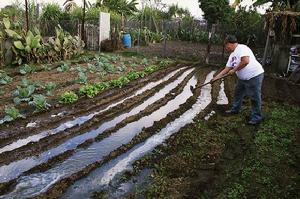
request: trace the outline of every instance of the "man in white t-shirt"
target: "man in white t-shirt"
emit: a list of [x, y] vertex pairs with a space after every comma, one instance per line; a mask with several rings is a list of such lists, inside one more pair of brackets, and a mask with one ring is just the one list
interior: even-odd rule
[[228, 35], [225, 40], [225, 47], [227, 51], [231, 52], [226, 66], [219, 74], [215, 76], [213, 80], [220, 78], [227, 74], [232, 74], [236, 73], [238, 80], [235, 88], [234, 99], [232, 106], [230, 110], [226, 111], [227, 114], [238, 114], [240, 110], [243, 98], [246, 95], [250, 97], [252, 106], [251, 114], [251, 118], [248, 124], [255, 125], [260, 123], [263, 119], [261, 111], [261, 89], [262, 83], [264, 76], [264, 70], [262, 66], [256, 59], [251, 49], [247, 46], [242, 44], [238, 44], [236, 37], [232, 35]]

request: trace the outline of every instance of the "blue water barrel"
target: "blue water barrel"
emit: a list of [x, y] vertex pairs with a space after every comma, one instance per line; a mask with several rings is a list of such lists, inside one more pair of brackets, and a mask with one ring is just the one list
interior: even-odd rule
[[123, 33], [123, 45], [127, 48], [131, 48], [131, 37], [129, 33], [125, 33], [124, 35]]

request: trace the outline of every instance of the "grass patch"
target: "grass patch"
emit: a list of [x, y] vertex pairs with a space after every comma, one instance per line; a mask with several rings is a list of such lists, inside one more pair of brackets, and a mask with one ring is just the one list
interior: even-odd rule
[[[244, 111], [241, 115], [229, 117], [223, 117], [220, 111], [208, 122], [203, 121], [201, 118], [193, 124], [189, 126], [170, 138], [166, 146], [159, 146], [153, 154], [138, 161], [136, 165], [153, 168], [154, 170], [152, 182], [141, 195], [150, 198], [258, 198], [299, 198], [299, 150], [300, 108], [295, 106], [272, 103], [265, 105], [264, 110], [267, 119], [258, 127], [249, 126], [245, 125], [247, 118]], [[135, 193], [133, 198], [139, 197]]]

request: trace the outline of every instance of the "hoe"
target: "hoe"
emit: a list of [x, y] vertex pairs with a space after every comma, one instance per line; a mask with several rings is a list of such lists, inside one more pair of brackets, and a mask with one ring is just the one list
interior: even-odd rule
[[227, 73], [228, 74], [226, 74], [219, 78], [208, 82], [197, 86], [196, 87], [190, 86], [190, 90], [194, 93], [195, 89], [200, 88], [208, 84], [211, 84], [223, 78], [225, 78], [231, 75]]

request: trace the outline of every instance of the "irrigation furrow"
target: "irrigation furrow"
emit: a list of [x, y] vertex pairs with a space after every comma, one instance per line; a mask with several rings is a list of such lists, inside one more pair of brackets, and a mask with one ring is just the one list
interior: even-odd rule
[[[10, 126], [3, 125], [1, 126], [0, 137], [0, 146], [3, 146], [9, 144], [17, 137], [21, 138], [25, 138], [26, 136], [35, 134], [47, 129], [52, 128], [56, 128], [58, 124], [56, 123], [62, 123], [73, 118], [75, 116], [81, 115], [85, 114], [90, 111], [95, 111], [95, 109], [103, 109], [110, 104], [123, 98], [129, 96], [138, 89], [142, 87], [148, 83], [154, 80], [158, 80], [162, 78], [171, 72], [176, 70], [180, 66], [176, 65], [178, 66], [168, 68], [164, 70], [156, 72], [152, 74], [145, 78], [136, 81], [130, 86], [125, 87], [125, 89], [113, 89], [102, 93], [93, 99], [87, 99], [74, 105], [70, 106], [66, 106], [52, 110], [52, 111], [42, 114], [34, 115], [28, 120], [23, 120], [19, 121], [14, 125], [8, 125]], [[37, 126], [34, 128], [26, 128], [27, 123], [33, 123], [37, 121]], [[50, 117], [59, 114], [64, 112], [63, 117]]]
[[[89, 132], [83, 135], [75, 137], [74, 138], [55, 148], [45, 152], [36, 157], [27, 158], [10, 164], [6, 166], [0, 167], [0, 173], [2, 173], [2, 181], [8, 181], [15, 178], [23, 172], [37, 165], [47, 161], [50, 158], [67, 151], [67, 150], [74, 149], [85, 141], [95, 137], [99, 134], [106, 128], [114, 126], [118, 120], [121, 121], [126, 118], [127, 114], [116, 118], [109, 124], [103, 125], [97, 129]], [[145, 103], [140, 106], [140, 108], [136, 108], [131, 114], [135, 114], [142, 110], [150, 103], [150, 104], [157, 100], [157, 96], [161, 98], [170, 91], [172, 87], [176, 87], [176, 81], [175, 83], [165, 86], [170, 88], [164, 90], [165, 94], [159, 92], [153, 96], [150, 100], [146, 100]], [[178, 83], [182, 81], [191, 71], [191, 69], [184, 73], [178, 81]]]
[[[135, 146], [131, 149], [99, 168], [90, 173], [88, 176], [74, 183], [63, 196], [62, 198], [70, 198], [74, 199], [79, 198], [88, 198], [92, 192], [109, 186], [109, 183], [119, 174], [130, 168], [134, 162], [153, 150], [157, 146], [161, 144], [166, 140], [173, 134], [179, 131], [183, 127], [188, 124], [191, 123], [196, 116], [209, 105], [212, 99], [211, 92], [211, 86], [207, 85], [201, 89], [201, 94], [192, 108], [188, 110], [178, 117], [173, 121], [163, 128], [157, 133], [148, 138], [147, 140]], [[207, 82], [211, 80], [213, 76], [214, 71], [207, 76], [206, 81]]]
[[[58, 134], [54, 135], [44, 138], [37, 143], [33, 144], [33, 143], [26, 147], [21, 148], [18, 150], [16, 150], [2, 154], [0, 156], [6, 157], [6, 162], [13, 161], [23, 158], [27, 156], [37, 155], [44, 151], [54, 147], [53, 142], [56, 146], [66, 141], [64, 144], [59, 146], [61, 150], [57, 149], [55, 153], [51, 150], [46, 154], [56, 154], [58, 151], [62, 152], [72, 149], [78, 145], [84, 145], [85, 147], [84, 141], [89, 142], [93, 141], [94, 137], [98, 134], [102, 133], [101, 138], [123, 126], [128, 122], [132, 121], [136, 118], [144, 116], [143, 112], [147, 113], [151, 112], [146, 107], [151, 104], [161, 99], [166, 102], [167, 99], [171, 99], [174, 95], [171, 95], [167, 98], [165, 97], [172, 87], [176, 86], [177, 81], [181, 85], [183, 80], [186, 82], [188, 78], [186, 76], [192, 70], [187, 70], [189, 71], [184, 72], [182, 76], [177, 79], [174, 84], [170, 84], [165, 87], [167, 89], [164, 89], [152, 96], [153, 93], [156, 92], [154, 88], [150, 94], [152, 97], [144, 101], [145, 97], [144, 95], [142, 99], [138, 99], [138, 101], [143, 103], [137, 106], [128, 112], [123, 110], [122, 111], [127, 113], [116, 116], [115, 112], [109, 111], [106, 116], [105, 114], [98, 117], [101, 118], [101, 126], [99, 123], [99, 119], [94, 118], [90, 122], [91, 124], [86, 124], [65, 132], [65, 134]], [[88, 129], [93, 125], [97, 125], [98, 128], [87, 133]], [[159, 103], [155, 106], [151, 105], [151, 110], [155, 110], [155, 107], [159, 107]], [[70, 138], [81, 133], [83, 133], [82, 135], [70, 140]], [[171, 93], [176, 93], [175, 91], [180, 89], [176, 87]], [[118, 114], [122, 107], [116, 108]], [[131, 99], [131, 105], [137, 105]], [[112, 120], [109, 118], [116, 117]], [[134, 115], [139, 114], [139, 117]], [[103, 133], [104, 130], [107, 133]], [[113, 128], [110, 130], [106, 129]], [[3, 160], [1, 163], [3, 163], [4, 159]]]
[[31, 142], [37, 142], [43, 138], [49, 136], [49, 135], [53, 135], [65, 130], [73, 127], [77, 125], [81, 125], [94, 117], [94, 116], [104, 112], [122, 103], [126, 100], [130, 99], [137, 96], [137, 95], [141, 94], [147, 90], [149, 90], [153, 88], [163, 82], [168, 81], [171, 77], [176, 76], [175, 74], [181, 72], [179, 71], [185, 68], [181, 68], [181, 69], [176, 70], [171, 73], [162, 79], [158, 81], [150, 83], [137, 91], [132, 95], [125, 98], [124, 99], [112, 104], [108, 106], [104, 109], [97, 111], [94, 112], [88, 115], [81, 116], [75, 119], [68, 121], [53, 129], [42, 131], [41, 133], [33, 135], [23, 139], [20, 139], [5, 146], [1, 148], [0, 149], [0, 154], [5, 152], [7, 151], [11, 151], [26, 145]]
[[180, 105], [180, 108], [170, 113], [163, 119], [154, 123], [151, 127], [146, 128], [139, 134], [129, 143], [125, 145], [123, 145], [117, 149], [113, 151], [106, 157], [102, 160], [90, 165], [83, 170], [68, 177], [59, 181], [45, 193], [40, 196], [36, 198], [42, 198], [51, 195], [52, 198], [56, 198], [60, 196], [67, 187], [71, 185], [75, 181], [80, 179], [84, 177], [89, 173], [98, 168], [102, 167], [106, 163], [118, 156], [126, 152], [136, 145], [142, 142], [161, 129], [165, 127], [165, 125], [172, 121], [180, 115], [184, 113], [185, 111], [189, 110], [196, 101], [195, 96], [200, 96], [200, 90], [196, 89], [194, 96], [190, 97], [185, 104]]
[[77, 150], [76, 153], [64, 161], [41, 173], [35, 173], [20, 177], [17, 182], [16, 188], [9, 194], [3, 197], [13, 197], [24, 196], [24, 194], [30, 197], [45, 191], [54, 183], [64, 178], [80, 172], [84, 172], [85, 169], [98, 162], [99, 162], [114, 150], [129, 142], [145, 128], [152, 126], [154, 122], [163, 119], [169, 113], [179, 108], [179, 105], [185, 103], [186, 100], [192, 96], [190, 89], [190, 85], [195, 86], [196, 82], [196, 79], [191, 79], [185, 87], [183, 92], [178, 95], [172, 100], [158, 110], [149, 115], [144, 117], [137, 121], [130, 123], [99, 142], [93, 143], [85, 149]]

